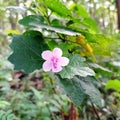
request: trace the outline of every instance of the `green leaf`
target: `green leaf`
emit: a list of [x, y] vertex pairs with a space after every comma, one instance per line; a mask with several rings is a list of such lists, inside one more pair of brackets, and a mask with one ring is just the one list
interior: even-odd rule
[[73, 9], [77, 12], [78, 15], [84, 17], [85, 18], [89, 17], [89, 15], [85, 8], [83, 7], [85, 6], [83, 6], [79, 4], [80, 5], [76, 4], [78, 5], [75, 5]]
[[37, 24], [45, 24], [44, 19], [42, 16], [38, 15], [30, 15], [23, 18], [24, 19], [19, 20], [19, 23], [23, 25], [28, 27], [32, 27], [31, 23], [33, 23], [33, 22]]
[[89, 76], [88, 77], [84, 77], [78, 76], [77, 77], [80, 81], [80, 83], [83, 89], [84, 89], [84, 93], [87, 94], [90, 98], [89, 97], [90, 101], [91, 101], [95, 104], [100, 107], [102, 106], [101, 101], [101, 97], [100, 92], [99, 92], [97, 87], [94, 86], [94, 83], [95, 79], [94, 78]]
[[[96, 43], [92, 43], [91, 45], [93, 49], [94, 53], [94, 54], [99, 55], [107, 55], [105, 56], [111, 55], [111, 52], [113, 48], [112, 49], [113, 46], [112, 45], [114, 44], [114, 40], [112, 40], [101, 34], [95, 34], [93, 39], [95, 39]], [[105, 50], [100, 50], [103, 49]]]
[[14, 64], [14, 69], [17, 70], [23, 70], [27, 73], [33, 72], [33, 71], [37, 69], [41, 69], [42, 65], [44, 61], [42, 60], [41, 55], [42, 51], [46, 50], [47, 48], [48, 50], [48, 46], [44, 43], [43, 37], [42, 39], [41, 33], [40, 33], [37, 31], [31, 31], [29, 32], [28, 32], [22, 35], [15, 35], [13, 36], [13, 40], [10, 46], [13, 51], [12, 55], [8, 58], [9, 61]]
[[51, 22], [51, 25], [54, 26], [61, 26], [61, 21], [57, 19], [53, 19]]
[[67, 94], [74, 104], [78, 106], [81, 105], [86, 96], [83, 91], [82, 86], [81, 88], [81, 84], [79, 84], [79, 80], [75, 77], [71, 79], [62, 79], [59, 75], [58, 81], [58, 85], [59, 83], [60, 88], [63, 88], [66, 94]]
[[0, 120], [21, 120], [15, 116], [12, 112], [12, 110], [5, 111], [1, 110], [0, 111]]
[[101, 65], [94, 63], [89, 63], [90, 66], [94, 68], [102, 70], [108, 72], [112, 72], [112, 71], [106, 68], [101, 66]]
[[[81, 5], [79, 12], [78, 11], [74, 11], [78, 13], [80, 12], [80, 14], [78, 14], [77, 18], [76, 16], [72, 18], [73, 19], [69, 21], [68, 24], [71, 29], [74, 28], [72, 29], [76, 28], [77, 31], [77, 29], [80, 30], [84, 31], [82, 30], [88, 31], [92, 33], [98, 33], [98, 26], [95, 20], [90, 17], [89, 17], [88, 13], [83, 11], [82, 9], [81, 11], [82, 7]], [[79, 5], [77, 6], [75, 6], [74, 9], [77, 10]], [[80, 16], [84, 17], [81, 19], [78, 17]]]
[[66, 93], [70, 98], [73, 102], [75, 104], [78, 106], [82, 104], [83, 103], [85, 98], [88, 96], [89, 96], [88, 99], [89, 97], [88, 101], [89, 100], [95, 104], [100, 107], [101, 105], [101, 97], [100, 93], [96, 87], [95, 87], [94, 83], [95, 79], [93, 77], [87, 76], [88, 77], [75, 76], [71, 79], [62, 79], [59, 75], [58, 80], [58, 84], [59, 84], [61, 88], [63, 88]]
[[120, 80], [109, 80], [107, 83], [105, 88], [108, 89], [113, 89], [117, 91], [120, 91]]
[[64, 56], [68, 57], [68, 51], [72, 49], [73, 48], [73, 44], [66, 41], [67, 42], [63, 42], [59, 43], [58, 47], [62, 49], [63, 53], [63, 57]]
[[80, 35], [80, 33], [79, 33], [67, 28], [58, 26], [50, 26], [46, 24], [45, 23], [42, 17], [34, 15], [30, 15], [28, 16], [27, 16], [20, 20], [19, 23], [27, 27], [29, 27], [36, 30], [41, 31], [41, 29], [45, 29], [49, 31], [54, 31], [58, 33], [69, 35], [73, 36]]
[[10, 105], [11, 104], [6, 101], [0, 101], [0, 107], [5, 107]]
[[83, 18], [85, 19], [81, 22], [83, 22], [88, 25], [89, 28], [91, 32], [97, 33], [98, 31], [98, 27], [96, 22], [94, 21], [96, 20], [92, 20], [94, 19], [87, 17], [89, 18]]
[[61, 0], [38, 0], [36, 1], [42, 2], [53, 12], [54, 12], [63, 17], [70, 17], [71, 15], [71, 11], [67, 8], [66, 7], [62, 2], [59, 1]]
[[33, 92], [35, 96], [38, 100], [42, 100], [44, 97], [43, 93], [42, 95], [41, 92], [37, 91], [34, 87], [30, 87], [30, 88]]
[[58, 42], [57, 42], [53, 39], [49, 41], [48, 40], [48, 45], [51, 50], [52, 50], [56, 47], [58, 47]]
[[94, 76], [95, 75], [94, 71], [87, 66], [87, 64], [85, 64], [85, 58], [81, 57], [79, 56], [81, 55], [76, 54], [78, 55], [70, 56], [69, 58], [70, 62], [69, 63], [66, 67], [65, 66], [61, 72], [59, 72], [59, 73], [62, 78], [66, 78], [70, 79], [74, 77], [75, 75], [79, 75], [84, 77], [89, 76], [87, 75]]

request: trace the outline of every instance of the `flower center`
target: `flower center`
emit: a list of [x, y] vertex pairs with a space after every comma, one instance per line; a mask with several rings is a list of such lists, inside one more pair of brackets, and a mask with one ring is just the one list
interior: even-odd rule
[[58, 58], [54, 57], [53, 56], [51, 60], [54, 68], [57, 68]]

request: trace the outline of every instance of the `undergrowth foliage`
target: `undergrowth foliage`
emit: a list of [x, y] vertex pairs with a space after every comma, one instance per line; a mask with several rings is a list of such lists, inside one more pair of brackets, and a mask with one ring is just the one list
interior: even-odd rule
[[6, 111], [0, 110], [0, 120], [21, 120], [15, 116], [12, 112], [11, 110]]
[[[73, 5], [66, 7], [63, 3], [58, 0], [36, 0], [28, 11], [31, 12], [31, 15], [28, 15], [19, 20], [19, 24], [26, 28], [24, 33], [18, 34], [12, 34], [12, 41], [10, 45], [12, 52], [8, 59], [14, 65], [14, 69], [23, 71], [25, 74], [29, 74], [37, 70], [39, 70], [41, 74], [44, 73], [43, 76], [44, 78], [46, 74], [53, 84], [53, 80], [59, 87], [59, 89], [65, 93], [70, 98], [71, 102], [71, 107], [75, 106], [84, 108], [88, 104], [94, 111], [98, 120], [101, 120], [96, 110], [102, 108], [102, 99], [101, 94], [99, 90], [99, 82], [97, 77], [99, 73], [99, 71], [96, 76], [95, 69], [96, 67], [105, 72], [110, 72], [101, 66], [97, 64], [99, 60], [98, 59], [102, 57], [111, 55], [112, 49], [114, 42], [114, 40], [109, 39], [102, 34], [99, 34], [97, 25], [95, 21], [91, 18], [83, 6], [74, 3]], [[42, 67], [45, 62], [41, 55], [44, 51], [48, 50], [49, 52], [55, 50], [53, 49], [57, 48], [61, 50], [66, 59], [69, 58], [69, 64], [63, 65], [62, 70], [54, 73], [50, 72], [44, 72]], [[49, 64], [51, 63], [48, 57]], [[37, 95], [36, 91], [33, 90], [36, 94]], [[83, 11], [81, 15], [81, 10]], [[52, 66], [49, 68], [52, 69]]]

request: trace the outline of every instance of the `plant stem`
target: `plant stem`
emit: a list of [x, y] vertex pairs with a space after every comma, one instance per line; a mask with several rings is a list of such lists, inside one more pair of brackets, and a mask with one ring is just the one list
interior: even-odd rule
[[55, 95], [56, 93], [53, 82], [52, 78], [50, 78], [50, 82], [52, 86], [52, 89], [54, 93]]
[[100, 120], [100, 118], [97, 112], [97, 110], [96, 110], [94, 105], [92, 101], [91, 103], [92, 107], [97, 117], [97, 120]]

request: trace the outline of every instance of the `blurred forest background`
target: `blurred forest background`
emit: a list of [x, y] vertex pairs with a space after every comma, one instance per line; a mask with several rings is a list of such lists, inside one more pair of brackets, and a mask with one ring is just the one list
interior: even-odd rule
[[[31, 14], [28, 10], [30, 6], [34, 6], [34, 1], [30, 0], [0, 0], [0, 120], [4, 119], [5, 120], [70, 120], [69, 108], [70, 102], [69, 98], [67, 96], [60, 93], [55, 86], [55, 84], [51, 82], [48, 78], [46, 74], [44, 74], [44, 80], [43, 78], [43, 74], [41, 75], [38, 70], [29, 75], [25, 74], [21, 71], [14, 71], [13, 66], [7, 59], [11, 52], [11, 50], [9, 47], [11, 40], [10, 34], [19, 34], [24, 31], [23, 27], [18, 24], [18, 20], [24, 16]], [[120, 63], [119, 50], [118, 52], [113, 58], [109, 58], [105, 57], [102, 61], [105, 62], [104, 66], [115, 72], [112, 73], [101, 71], [103, 75], [102, 78], [100, 75], [101, 84], [99, 85], [102, 96], [103, 106], [104, 106], [102, 110], [98, 109], [97, 110], [102, 120], [120, 120], [120, 81], [118, 80], [120, 77]], [[98, 27], [99, 32], [107, 36], [111, 39], [120, 40], [120, 35], [119, 31], [120, 27], [118, 20], [119, 19], [117, 10], [120, 9], [120, 0], [62, 0], [67, 7], [74, 2], [83, 5], [92, 18], [95, 20]], [[88, 105], [83, 108], [78, 108], [77, 112], [80, 120], [94, 120], [94, 116], [93, 111]], [[115, 81], [113, 84], [111, 80], [108, 84], [107, 81], [112, 79]], [[106, 89], [106, 82], [107, 84], [108, 89]], [[106, 62], [111, 61], [111, 64]], [[57, 90], [57, 95], [56, 93]]]

